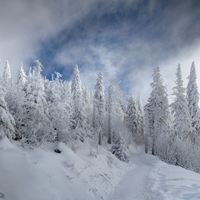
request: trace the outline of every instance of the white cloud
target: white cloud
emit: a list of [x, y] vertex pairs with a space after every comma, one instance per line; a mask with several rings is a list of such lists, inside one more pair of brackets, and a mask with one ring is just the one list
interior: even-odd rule
[[[12, 70], [12, 74], [16, 76], [20, 66], [21, 61], [26, 63], [28, 61], [37, 59], [36, 55], [40, 49], [41, 42], [51, 36], [56, 35], [60, 31], [66, 26], [70, 27], [72, 25], [83, 15], [87, 13], [90, 7], [94, 3], [90, 0], [87, 0], [87, 4], [81, 2], [81, 0], [74, 1], [70, 0], [69, 1], [61, 0], [57, 2], [50, 0], [48, 2], [41, 0], [37, 0], [33, 1], [29, 0], [12, 1], [8, 1], [10, 0], [1, 2], [0, 11], [0, 22], [1, 26], [0, 37], [0, 42], [1, 46], [0, 51], [1, 64], [0, 73], [2, 73], [5, 60], [9, 60]], [[29, 67], [25, 65], [25, 68], [28, 69]]]

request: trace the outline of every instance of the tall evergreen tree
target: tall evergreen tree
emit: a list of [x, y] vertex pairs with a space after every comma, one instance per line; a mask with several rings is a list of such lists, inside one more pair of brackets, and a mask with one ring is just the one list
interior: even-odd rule
[[26, 75], [23, 68], [23, 64], [21, 63], [20, 69], [18, 74], [17, 83], [17, 84], [24, 85], [26, 81]]
[[173, 89], [173, 95], [175, 96], [174, 101], [171, 105], [173, 117], [174, 118], [173, 122], [175, 133], [180, 139], [185, 140], [191, 137], [192, 129], [192, 121], [189, 113], [188, 104], [186, 97], [185, 92], [186, 89], [183, 87], [183, 83], [181, 70], [180, 63], [177, 68], [176, 75], [176, 79], [175, 83], [176, 85]]
[[0, 85], [0, 139], [1, 139], [5, 136], [7, 136], [9, 140], [13, 140], [11, 139], [15, 137], [14, 131], [15, 133], [14, 127], [15, 123], [14, 119], [10, 113], [7, 107], [7, 104], [4, 98], [4, 94], [3, 89]]
[[47, 96], [47, 102], [48, 106], [49, 114], [48, 116], [55, 132], [57, 133], [56, 136], [56, 140], [65, 142], [70, 138], [66, 138], [69, 137], [68, 131], [69, 132], [70, 131], [71, 123], [70, 118], [71, 110], [67, 103], [66, 104], [65, 98], [62, 98], [62, 90], [63, 84], [61, 80], [60, 79], [60, 74], [58, 73], [56, 73], [56, 79], [51, 81], [45, 80], [45, 92]]
[[94, 127], [98, 133], [98, 141], [99, 145], [102, 145], [102, 136], [105, 131], [104, 125], [105, 107], [104, 87], [104, 82], [103, 73], [101, 72], [99, 72], [95, 87], [94, 96], [94, 123]]
[[195, 63], [193, 62], [191, 66], [189, 78], [188, 76], [188, 80], [189, 79], [187, 87], [187, 97], [188, 105], [190, 116], [192, 120], [192, 125], [194, 129], [194, 134], [193, 136], [194, 142], [196, 137], [200, 139], [200, 116], [199, 99], [199, 94], [197, 85], [196, 80], [197, 79], [195, 67]]
[[49, 141], [53, 141], [55, 137], [53, 129], [50, 122], [48, 118], [48, 107], [45, 96], [46, 95], [44, 91], [44, 80], [41, 74], [40, 74], [42, 67], [41, 63], [37, 60], [34, 68], [33, 73], [29, 75], [25, 84], [24, 88], [25, 96], [24, 101], [22, 106], [21, 125], [21, 130], [23, 137], [25, 141], [34, 145], [38, 145], [47, 140]]
[[148, 129], [149, 134], [152, 140], [152, 154], [156, 156], [158, 149], [157, 150], [157, 145], [158, 137], [159, 137], [161, 133], [165, 132], [168, 125], [167, 123], [169, 119], [169, 109], [166, 88], [163, 84], [163, 80], [162, 80], [159, 67], [154, 68], [153, 76], [153, 82], [150, 84], [152, 88], [152, 90], [149, 97], [147, 105], [145, 107], [146, 112], [146, 116], [148, 116], [148, 124], [147, 122], [148, 128], [146, 128], [146, 130]]
[[85, 105], [83, 100], [83, 96], [82, 85], [80, 77], [80, 73], [78, 69], [78, 66], [76, 65], [73, 72], [72, 76], [71, 85], [71, 94], [73, 111], [72, 118], [73, 125], [72, 126], [72, 130], [75, 130], [75, 140], [77, 136], [82, 141], [84, 141], [85, 133], [87, 126], [86, 121], [87, 123], [87, 117], [85, 111]]
[[144, 117], [143, 108], [142, 104], [141, 97], [139, 96], [136, 101], [137, 113], [137, 139], [139, 144], [143, 143], [144, 141]]
[[136, 101], [133, 95], [130, 95], [132, 96], [128, 99], [128, 103], [125, 117], [125, 123], [127, 127], [132, 134], [133, 138], [135, 139], [137, 132], [138, 125], [138, 121], [137, 116], [138, 116], [137, 111]]
[[108, 109], [107, 107], [108, 119], [108, 143], [111, 144], [112, 140], [113, 122], [112, 124], [113, 119], [113, 115], [112, 117], [113, 113], [112, 114], [113, 110], [112, 112], [113, 108], [113, 86], [111, 83], [108, 90], [108, 103], [107, 105]]
[[6, 82], [10, 81], [11, 79], [11, 75], [10, 66], [8, 60], [6, 60], [4, 69], [3, 73], [3, 77]]

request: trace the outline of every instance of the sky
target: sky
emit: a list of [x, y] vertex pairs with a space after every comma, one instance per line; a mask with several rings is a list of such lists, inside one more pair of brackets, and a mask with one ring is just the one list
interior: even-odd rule
[[191, 63], [195, 60], [198, 86], [200, 87], [200, 0], [102, 0], [60, 0], [56, 1], [52, 0], [20, 0], [16, 1], [8, 0], [0, 0], [0, 30], [0, 73], [2, 73], [5, 63], [5, 59], [9, 61], [13, 78], [15, 81], [22, 61], [25, 71], [28, 73], [30, 67], [34, 67], [34, 60], [40, 60], [44, 68], [42, 74], [50, 79], [52, 74], [56, 71], [63, 75], [63, 80], [70, 81], [74, 66], [77, 64], [80, 70], [82, 83], [90, 89], [94, 88], [98, 72], [102, 71], [104, 75], [104, 80], [106, 89], [110, 83], [116, 84], [124, 93], [127, 97], [132, 94], [136, 97], [141, 94], [144, 103], [146, 103], [151, 89], [149, 85], [152, 81], [152, 72], [155, 67], [160, 66], [163, 79], [170, 95], [173, 92], [171, 90], [174, 85], [176, 67], [180, 62], [182, 70], [184, 83], [187, 86], [187, 81], [186, 77], [189, 75]]

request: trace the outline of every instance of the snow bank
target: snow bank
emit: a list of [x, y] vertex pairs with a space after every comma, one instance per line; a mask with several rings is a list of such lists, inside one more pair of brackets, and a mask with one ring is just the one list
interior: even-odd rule
[[[115, 185], [120, 181], [125, 172], [129, 168], [127, 164], [120, 161], [108, 151], [100, 147], [99, 153], [97, 157], [90, 155], [87, 143], [85, 143], [76, 147], [76, 153], [71, 149], [62, 143], [49, 143], [45, 145], [43, 149], [39, 148], [32, 149], [27, 146], [23, 148], [17, 143], [11, 143], [6, 137], [0, 141], [0, 156], [1, 160], [0, 169], [0, 199], [15, 200], [20, 200], [24, 199], [31, 200], [76, 200], [85, 199], [89, 200], [98, 199], [106, 199], [114, 190]], [[61, 150], [61, 153], [55, 153], [55, 149]]]
[[151, 174], [151, 179], [154, 180], [154, 185], [153, 183], [152, 188], [153, 192], [158, 191], [162, 194], [163, 198], [163, 199], [172, 200], [189, 200], [191, 199], [196, 200], [200, 199], [200, 174], [185, 169], [178, 166], [170, 165], [160, 161], [159, 160], [156, 164], [156, 165]]

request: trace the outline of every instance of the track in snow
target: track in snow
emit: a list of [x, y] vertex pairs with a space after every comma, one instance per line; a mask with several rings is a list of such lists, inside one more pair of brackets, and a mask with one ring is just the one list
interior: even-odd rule
[[133, 154], [131, 161], [135, 166], [134, 168], [127, 172], [123, 179], [118, 185], [115, 190], [115, 193], [111, 196], [110, 200], [161, 200], [165, 199], [161, 193], [161, 192], [152, 189], [154, 185], [154, 184], [158, 184], [156, 180], [152, 176], [152, 172], [155, 168], [155, 166], [158, 161], [156, 157], [150, 155], [144, 154], [135, 154], [134, 156]]

